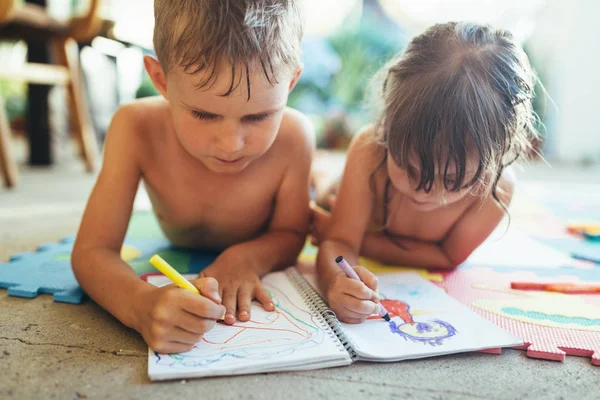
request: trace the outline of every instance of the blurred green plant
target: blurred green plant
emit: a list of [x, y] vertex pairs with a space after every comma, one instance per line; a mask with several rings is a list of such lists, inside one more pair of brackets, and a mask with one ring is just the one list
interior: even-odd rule
[[303, 59], [305, 70], [298, 84], [290, 96], [288, 104], [312, 116], [313, 120], [322, 120], [317, 129], [318, 146], [323, 147], [343, 147], [360, 127], [372, 121], [373, 117], [371, 110], [364, 106], [373, 76], [385, 63], [403, 48], [407, 41], [407, 36], [403, 28], [398, 26], [386, 16], [376, 2], [369, 2], [371, 7], [363, 7], [362, 14], [358, 9], [350, 15], [340, 29], [326, 38], [307, 38], [303, 44]]
[[27, 106], [27, 84], [21, 81], [7, 80], [0, 80], [0, 92], [4, 100], [6, 110], [9, 121], [24, 118]]

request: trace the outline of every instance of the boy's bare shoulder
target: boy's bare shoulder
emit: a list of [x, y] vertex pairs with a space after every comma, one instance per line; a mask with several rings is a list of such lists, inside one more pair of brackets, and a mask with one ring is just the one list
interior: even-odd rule
[[170, 119], [170, 112], [167, 101], [163, 97], [150, 97], [139, 99], [123, 105], [116, 111], [113, 117], [112, 125], [118, 127], [124, 128], [121, 134], [126, 135], [132, 140], [137, 141], [148, 142], [149, 136], [153, 137], [161, 132], [165, 132], [165, 129]]
[[284, 111], [284, 113], [278, 135], [273, 147], [276, 147], [277, 153], [284, 155], [287, 159], [293, 154], [312, 157], [316, 142], [313, 124], [307, 116], [297, 110], [287, 107]]

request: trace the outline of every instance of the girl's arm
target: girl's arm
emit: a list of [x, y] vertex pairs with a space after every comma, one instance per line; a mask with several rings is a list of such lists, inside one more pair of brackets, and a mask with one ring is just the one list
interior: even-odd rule
[[[453, 264], [458, 265], [465, 261], [469, 256], [494, 230], [506, 214], [505, 210], [502, 208], [491, 195], [474, 203], [463, 215], [457, 222], [451, 230], [441, 245], [442, 249], [446, 253]], [[502, 176], [498, 184], [497, 191], [498, 197], [503, 204], [507, 207], [509, 206], [514, 192], [515, 178], [511, 169], [507, 169]]]
[[320, 246], [317, 258], [317, 267], [320, 285], [330, 306], [342, 321], [355, 323], [361, 322], [367, 317], [378, 310], [377, 299], [375, 292], [377, 285], [376, 277], [365, 268], [355, 268], [362, 281], [356, 281], [346, 277], [335, 261], [336, 256], [342, 255], [352, 266], [357, 266], [362, 240], [370, 217], [373, 201], [369, 183], [371, 175], [379, 165], [380, 151], [372, 140], [369, 131], [362, 131], [355, 139], [349, 149], [345, 169], [335, 207], [325, 237]]
[[[444, 240], [439, 243], [428, 242], [405, 238], [391, 238], [383, 234], [368, 233], [365, 237], [361, 251], [362, 256], [376, 259], [386, 264], [395, 265], [403, 265], [419, 267], [447, 269], [454, 268], [464, 262], [475, 249], [492, 233], [506, 213], [491, 196], [476, 202], [466, 210], [450, 231]], [[510, 203], [514, 189], [514, 179], [511, 171], [506, 171], [498, 185], [498, 195], [500, 199], [507, 207]]]
[[361, 251], [361, 255], [368, 258], [376, 259], [385, 264], [396, 265], [435, 268], [453, 268], [456, 266], [440, 244], [410, 239], [391, 238], [383, 234], [368, 233], [365, 237]]

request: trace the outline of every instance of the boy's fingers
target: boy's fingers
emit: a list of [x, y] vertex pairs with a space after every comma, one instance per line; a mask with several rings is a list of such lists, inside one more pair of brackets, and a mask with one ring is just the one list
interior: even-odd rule
[[250, 313], [252, 297], [252, 293], [251, 289], [246, 285], [242, 285], [237, 293], [238, 311], [238, 316], [239, 320], [245, 322], [250, 319]]
[[214, 319], [200, 318], [197, 316], [184, 310], [181, 310], [181, 313], [178, 315], [176, 325], [181, 328], [192, 333], [198, 334], [202, 334], [208, 331], [213, 328], [216, 322]]
[[225, 323], [230, 325], [235, 323], [236, 319], [235, 314], [236, 316], [237, 296], [238, 288], [229, 288], [224, 290], [223, 297], [223, 304], [226, 308], [225, 319], [224, 318]]
[[215, 320], [222, 318], [224, 313], [224, 307], [221, 305], [216, 303], [212, 300], [203, 296], [196, 294], [186, 290], [179, 290], [179, 307], [197, 317]]
[[271, 298], [268, 292], [260, 285], [255, 288], [255, 298], [262, 304], [264, 309], [267, 311], [274, 311], [275, 307]]
[[192, 345], [200, 341], [203, 335], [190, 332], [179, 327], [175, 327], [170, 335], [169, 339], [176, 342]]
[[173, 342], [162, 343], [158, 344], [154, 344], [148, 343], [149, 346], [155, 351], [161, 353], [181, 353], [186, 352], [192, 349], [193, 345], [191, 344], [187, 344], [173, 341]]
[[219, 291], [219, 286], [217, 280], [211, 277], [199, 279], [193, 281], [193, 283], [199, 290], [202, 295], [212, 300], [217, 304], [221, 304], [222, 300]]
[[359, 276], [362, 282], [367, 286], [374, 291], [377, 291], [378, 285], [378, 278], [370, 271], [364, 267], [360, 266], [356, 267], [354, 267], [354, 269]]

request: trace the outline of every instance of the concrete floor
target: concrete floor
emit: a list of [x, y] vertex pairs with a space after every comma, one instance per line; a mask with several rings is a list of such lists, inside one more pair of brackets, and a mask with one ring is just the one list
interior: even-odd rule
[[[591, 366], [587, 358], [568, 357], [564, 363], [526, 358], [524, 351], [506, 350], [501, 356], [475, 353], [388, 364], [357, 363], [349, 367], [306, 372], [270, 374], [156, 383], [150, 383], [147, 377], [147, 346], [136, 332], [127, 329], [90, 300], [79, 306], [56, 303], [46, 294], [32, 300], [10, 297], [0, 289], [0, 398], [21, 399], [44, 398], [70, 399], [91, 398], [143, 399], [176, 398], [231, 398], [258, 399], [285, 398], [289, 400], [305, 398], [368, 398], [469, 399], [475, 398], [496, 399], [586, 399], [599, 398], [600, 368]], [[6, 261], [10, 254], [33, 249], [40, 243], [56, 240], [63, 236], [75, 233], [88, 194], [95, 178], [83, 173], [78, 165], [39, 170], [22, 168], [20, 185], [13, 191], [0, 190], [0, 261]], [[523, 179], [563, 180], [600, 183], [600, 168], [579, 169], [566, 167], [550, 169], [544, 166], [535, 166], [521, 175]]]

